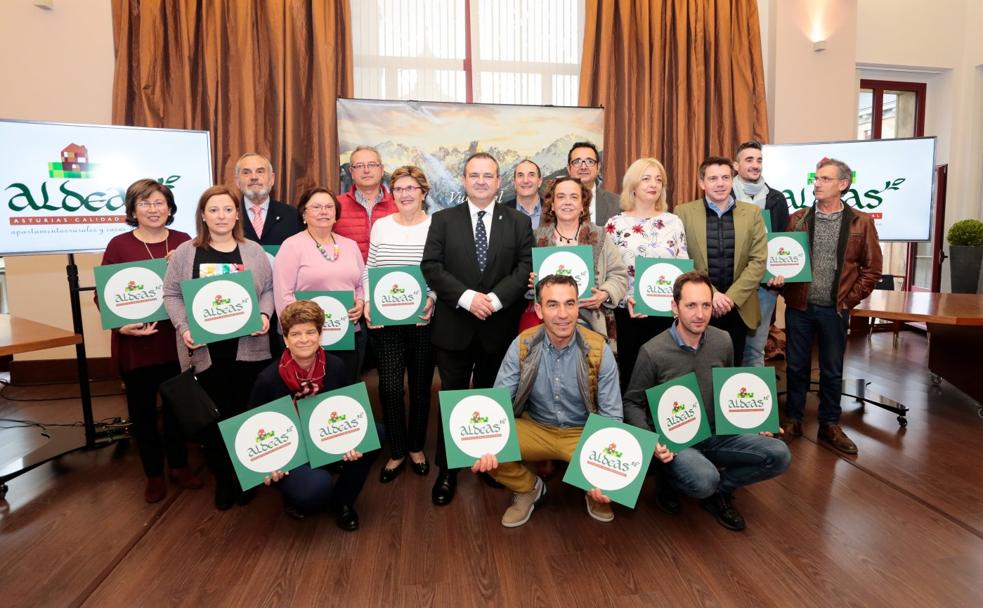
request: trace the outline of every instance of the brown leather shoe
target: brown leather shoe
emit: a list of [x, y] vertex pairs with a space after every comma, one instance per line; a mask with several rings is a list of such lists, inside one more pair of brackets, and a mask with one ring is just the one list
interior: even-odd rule
[[788, 443], [797, 438], [802, 436], [802, 423], [800, 420], [786, 419], [781, 424], [782, 433], [777, 437]]
[[153, 476], [147, 478], [147, 482], [144, 495], [146, 503], [155, 503], [164, 499], [166, 495], [166, 484], [163, 476]]
[[185, 489], [200, 489], [204, 487], [204, 482], [188, 467], [171, 468], [170, 475], [170, 480]]
[[838, 424], [832, 424], [828, 425], [820, 426], [817, 436], [818, 440], [827, 444], [837, 450], [847, 454], [858, 454], [858, 449], [855, 443], [849, 438]]

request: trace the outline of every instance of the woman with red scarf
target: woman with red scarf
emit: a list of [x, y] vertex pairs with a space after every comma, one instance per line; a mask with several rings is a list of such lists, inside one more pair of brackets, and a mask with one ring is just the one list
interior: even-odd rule
[[[319, 343], [325, 313], [316, 303], [308, 301], [295, 301], [284, 308], [279, 316], [286, 349], [278, 361], [274, 361], [258, 375], [251, 394], [249, 408], [253, 408], [289, 395], [295, 401], [343, 386], [347, 376], [344, 364], [337, 356], [326, 354]], [[348, 531], [356, 530], [359, 524], [354, 502], [361, 491], [377, 452], [365, 455], [353, 450], [345, 454], [343, 462], [312, 469], [307, 463], [288, 472], [277, 471], [267, 478], [266, 483], [276, 482], [283, 493], [285, 510], [288, 515], [296, 519], [303, 519], [308, 515], [327, 508], [335, 514], [338, 527]]]

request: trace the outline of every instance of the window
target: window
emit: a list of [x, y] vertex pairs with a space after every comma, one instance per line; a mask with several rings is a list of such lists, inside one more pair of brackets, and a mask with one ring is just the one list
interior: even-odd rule
[[361, 98], [577, 106], [584, 17], [583, 0], [375, 0], [351, 1], [353, 35], [355, 96]]

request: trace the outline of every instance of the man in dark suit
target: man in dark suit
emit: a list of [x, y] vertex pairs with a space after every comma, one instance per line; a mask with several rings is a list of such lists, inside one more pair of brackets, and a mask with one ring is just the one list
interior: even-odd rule
[[575, 142], [569, 151], [567, 169], [568, 175], [580, 180], [587, 188], [591, 189], [593, 194], [590, 205], [590, 217], [593, 224], [603, 227], [611, 217], [621, 212], [619, 198], [617, 194], [604, 190], [597, 182], [600, 169], [599, 153], [595, 145], [591, 141]]
[[529, 159], [525, 159], [516, 164], [514, 170], [513, 181], [516, 197], [501, 203], [526, 215], [530, 218], [533, 229], [539, 228], [542, 210], [542, 202], [540, 194], [540, 188], [542, 184], [541, 168], [533, 161]]
[[[302, 227], [296, 208], [288, 204], [274, 200], [270, 196], [275, 180], [275, 174], [269, 160], [255, 152], [247, 152], [240, 157], [235, 166], [235, 176], [238, 187], [243, 196], [240, 218], [244, 220], [245, 237], [264, 246], [279, 246], [287, 238], [301, 231]], [[283, 353], [284, 345], [275, 314], [270, 320], [272, 330], [269, 334], [271, 354], [275, 359]]]
[[257, 153], [249, 152], [240, 157], [235, 166], [235, 176], [237, 185], [243, 196], [241, 217], [246, 220], [243, 225], [246, 237], [263, 245], [272, 245], [279, 246], [287, 238], [297, 233], [302, 229], [297, 211], [293, 206], [271, 199], [270, 194], [275, 181], [275, 175], [270, 161]]
[[[432, 323], [432, 342], [436, 349], [436, 362], [443, 390], [454, 390], [491, 387], [509, 345], [518, 333], [518, 322], [525, 305], [524, 295], [527, 289], [531, 267], [532, 228], [528, 217], [512, 209], [494, 203], [500, 184], [498, 161], [486, 153], [475, 153], [465, 162], [463, 179], [467, 202], [435, 213], [432, 218], [420, 266], [430, 288], [436, 292], [437, 300]], [[434, 505], [450, 504], [456, 490], [457, 472], [447, 468], [442, 425], [438, 425], [437, 464], [441, 468], [431, 494]]]

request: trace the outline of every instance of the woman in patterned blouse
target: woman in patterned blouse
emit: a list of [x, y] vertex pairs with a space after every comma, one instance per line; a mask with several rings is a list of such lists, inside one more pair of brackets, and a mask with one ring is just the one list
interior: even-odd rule
[[656, 335], [670, 327], [673, 318], [641, 315], [634, 312], [635, 257], [660, 258], [688, 258], [684, 226], [677, 216], [669, 212], [665, 187], [667, 176], [664, 166], [655, 158], [642, 158], [631, 164], [624, 177], [620, 205], [623, 212], [610, 218], [606, 226], [607, 235], [618, 246], [628, 271], [628, 295], [614, 311], [616, 324], [618, 360], [622, 390], [627, 387], [640, 347]]

